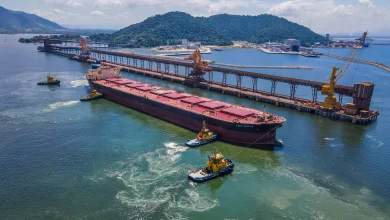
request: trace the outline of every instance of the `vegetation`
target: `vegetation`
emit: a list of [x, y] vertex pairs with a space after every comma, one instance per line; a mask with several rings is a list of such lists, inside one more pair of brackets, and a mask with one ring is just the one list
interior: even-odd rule
[[98, 33], [112, 33], [116, 30], [98, 29], [67, 29], [61, 26], [56, 23], [50, 21], [33, 14], [30, 14], [19, 11], [14, 11], [6, 9], [0, 6], [0, 34], [5, 33], [23, 33], [46, 34], [55, 34], [53, 33], [62, 34], [67, 34], [71, 33], [74, 35], [90, 35]]
[[18, 11], [14, 11], [6, 9], [0, 6], [0, 33], [16, 33], [21, 32], [25, 33], [28, 32], [33, 33], [37, 33], [47, 31], [61, 30], [65, 30], [65, 28], [55, 23], [43, 18], [33, 14], [30, 14]]
[[[81, 40], [81, 36], [79, 35], [74, 35], [67, 34], [63, 35], [50, 35], [50, 38], [56, 40], [72, 40], [79, 41]], [[42, 43], [44, 38], [48, 37], [46, 36], [39, 35], [28, 39], [26, 38], [20, 38], [18, 41], [18, 42], [23, 43], [37, 43], [41, 42]]]
[[[48, 32], [82, 34], [90, 35], [90, 39], [96, 42], [106, 42], [136, 46], [140, 46], [149, 47], [170, 44], [180, 44], [182, 39], [187, 39], [190, 41], [199, 41], [205, 45], [218, 45], [222, 46], [231, 45], [233, 40], [240, 40], [255, 43], [263, 43], [269, 41], [282, 41], [289, 38], [295, 38], [301, 40], [303, 45], [310, 45], [316, 42], [324, 42], [326, 38], [317, 34], [305, 27], [282, 18], [271, 15], [245, 16], [222, 14], [209, 17], [194, 17], [186, 13], [180, 12], [170, 12], [163, 15], [158, 15], [151, 17], [140, 23], [129, 26], [113, 33], [99, 33], [93, 30], [72, 30], [66, 29], [55, 23], [47, 20], [35, 15], [22, 12], [8, 10], [0, 6], [0, 33], [10, 32], [24, 32], [43, 33]], [[27, 39], [20, 39], [20, 42], [37, 42], [41, 40], [42, 36], [37, 38]], [[52, 37], [64, 40], [69, 38], [70, 34]], [[80, 36], [72, 35], [77, 37], [71, 38], [78, 40]]]
[[[203, 44], [231, 45], [231, 41], [214, 29], [203, 24], [201, 20], [183, 12], [172, 12], [165, 14], [151, 17], [140, 23], [129, 26], [112, 34], [109, 39], [112, 43], [125, 44], [131, 40], [135, 40], [141, 45], [146, 47], [164, 45], [168, 43], [171, 44], [177, 44], [181, 43], [181, 39], [187, 39], [191, 41], [199, 41]], [[90, 38], [94, 40], [93, 36]]]
[[226, 36], [230, 40], [241, 40], [256, 43], [264, 43], [270, 41], [283, 41], [289, 38], [300, 39], [303, 45], [310, 45], [316, 42], [321, 42], [326, 40], [325, 37], [315, 33], [308, 28], [276, 16], [266, 14], [255, 16], [245, 16], [222, 14], [221, 15], [217, 15], [206, 18], [202, 18], [205, 24], [219, 31], [222, 35]]
[[110, 35], [111, 34], [100, 33], [96, 33], [98, 34], [93, 34], [90, 36], [89, 37], [90, 40], [97, 42], [105, 42], [109, 41]]
[[262, 43], [270, 41], [282, 41], [289, 38], [295, 38], [301, 40], [303, 44], [309, 45], [315, 42], [325, 41], [324, 37], [315, 33], [306, 27], [272, 15], [244, 16], [222, 14], [209, 17], [194, 17], [188, 14], [181, 12], [171, 12], [163, 15], [159, 15], [151, 17], [140, 23], [129, 26], [116, 32], [111, 35], [93, 35], [89, 37], [95, 41], [108, 41], [119, 44], [127, 44], [131, 41], [136, 41], [142, 46], [149, 47], [170, 44], [179, 44], [183, 38], [192, 41], [199, 41], [203, 44], [208, 45], [221, 45], [219, 46], [232, 45], [231, 40], [241, 40], [256, 43]]

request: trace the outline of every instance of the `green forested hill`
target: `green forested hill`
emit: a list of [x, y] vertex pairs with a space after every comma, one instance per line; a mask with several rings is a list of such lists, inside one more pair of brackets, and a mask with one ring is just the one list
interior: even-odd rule
[[262, 43], [270, 41], [283, 41], [289, 38], [295, 38], [301, 40], [302, 43], [310, 44], [316, 42], [325, 41], [324, 37], [315, 33], [308, 28], [276, 16], [266, 14], [255, 16], [243, 16], [235, 15], [222, 14], [204, 18], [203, 17], [203, 22], [207, 25], [219, 31], [223, 35], [227, 37], [231, 40], [242, 40], [257, 43]]
[[272, 15], [244, 16], [222, 14], [209, 17], [194, 17], [188, 14], [181, 12], [170, 12], [163, 15], [158, 15], [151, 17], [140, 23], [129, 26], [116, 32], [111, 35], [107, 35], [102, 39], [102, 35], [91, 36], [91, 40], [107, 40], [115, 43], [126, 44], [132, 40], [137, 41], [139, 45], [148, 47], [153, 46], [164, 45], [169, 41], [170, 44], [176, 44], [180, 43], [181, 39], [187, 39], [191, 41], [199, 41], [205, 45], [232, 45], [231, 40], [242, 40], [257, 43], [263, 43], [269, 41], [282, 41], [288, 38], [295, 38], [300, 40], [305, 44], [311, 44], [315, 42], [324, 41], [324, 37], [315, 33], [306, 27]]
[[24, 12], [18, 11], [14, 11], [6, 9], [0, 6], [0, 33], [4, 32], [5, 33], [9, 33], [20, 32], [24, 33], [29, 32], [41, 32], [48, 31], [65, 30], [65, 28], [61, 26], [56, 23], [50, 21], [33, 14], [29, 14]]
[[181, 42], [181, 39], [187, 39], [191, 41], [199, 41], [203, 44], [208, 44], [229, 45], [232, 43], [226, 37], [218, 33], [218, 31], [203, 24], [201, 20], [183, 12], [171, 12], [163, 15], [158, 15], [151, 17], [140, 23], [132, 25], [114, 33], [110, 37], [110, 41], [117, 43], [126, 43], [131, 40], [136, 40], [141, 46], [152, 46], [165, 45], [168, 40], [170, 44], [176, 44]]

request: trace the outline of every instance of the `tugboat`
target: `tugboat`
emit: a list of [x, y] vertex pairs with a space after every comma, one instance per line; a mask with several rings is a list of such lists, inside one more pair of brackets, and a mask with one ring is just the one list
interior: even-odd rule
[[47, 75], [47, 80], [45, 81], [41, 81], [36, 84], [38, 85], [56, 85], [60, 84], [60, 80], [58, 80], [54, 77], [50, 75], [50, 72], [48, 76]]
[[209, 130], [206, 125], [205, 121], [203, 121], [203, 126], [202, 130], [198, 133], [197, 138], [193, 139], [190, 139], [185, 142], [185, 144], [191, 147], [195, 147], [203, 145], [209, 143], [217, 138], [217, 134]]
[[207, 163], [206, 162], [206, 167], [192, 171], [188, 176], [189, 179], [195, 182], [202, 182], [207, 181], [220, 176], [231, 173], [233, 171], [234, 165], [233, 161], [230, 159], [225, 158], [219, 151], [218, 153], [216, 148], [214, 148], [214, 153], [208, 157], [209, 159]]
[[95, 90], [95, 89], [92, 88], [92, 89], [88, 95], [86, 96], [81, 97], [80, 100], [83, 101], [88, 101], [101, 98], [103, 95]]

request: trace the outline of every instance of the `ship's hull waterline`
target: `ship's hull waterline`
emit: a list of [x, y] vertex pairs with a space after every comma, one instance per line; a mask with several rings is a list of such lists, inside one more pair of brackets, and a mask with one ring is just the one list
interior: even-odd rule
[[282, 146], [281, 142], [276, 140], [276, 130], [283, 123], [272, 123], [252, 125], [247, 125], [239, 123], [224, 121], [198, 114], [158, 102], [153, 100], [117, 90], [111, 87], [89, 81], [90, 85], [103, 95], [104, 98], [114, 102], [141, 112], [196, 132], [202, 127], [202, 122], [206, 120], [208, 128], [214, 132], [218, 133], [219, 137], [218, 137], [221, 141], [241, 146], [263, 149], [269, 149], [275, 146]]

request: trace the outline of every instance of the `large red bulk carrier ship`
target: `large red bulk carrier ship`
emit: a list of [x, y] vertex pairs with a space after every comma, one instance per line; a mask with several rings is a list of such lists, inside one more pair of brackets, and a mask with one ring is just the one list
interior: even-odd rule
[[164, 120], [188, 129], [194, 131], [198, 131], [202, 127], [202, 123], [205, 119], [210, 130], [216, 132], [222, 141], [238, 145], [247, 146], [258, 148], [266, 145], [271, 146], [277, 146], [282, 144], [275, 139], [277, 128], [281, 126], [285, 119], [275, 115], [257, 110], [214, 100], [156, 86], [139, 82], [120, 77], [120, 69], [103, 66], [98, 69], [90, 69], [86, 77], [91, 87], [102, 93], [104, 98], [147, 114]]

